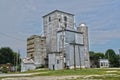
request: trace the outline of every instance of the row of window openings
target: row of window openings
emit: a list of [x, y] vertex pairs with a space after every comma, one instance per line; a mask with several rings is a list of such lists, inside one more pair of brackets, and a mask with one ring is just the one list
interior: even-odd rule
[[[41, 50], [41, 54], [45, 53], [46, 52], [42, 52]], [[31, 57], [33, 57], [33, 54], [30, 54]]]
[[101, 65], [99, 66], [109, 66], [109, 63], [101, 62]]
[[[67, 17], [65, 15], [64, 17], [64, 21], [67, 21]], [[49, 17], [49, 22], [51, 22], [51, 17]], [[61, 22], [61, 19], [59, 19], [59, 22]]]
[[[68, 26], [67, 23], [64, 23], [64, 27], [67, 27]], [[48, 29], [53, 31], [53, 29], [49, 27], [50, 28]], [[56, 31], [55, 28], [54, 31]], [[46, 31], [45, 32], [46, 34]]]

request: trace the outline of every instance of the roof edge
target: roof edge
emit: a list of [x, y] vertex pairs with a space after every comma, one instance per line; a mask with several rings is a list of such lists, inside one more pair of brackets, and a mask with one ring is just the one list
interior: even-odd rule
[[67, 14], [74, 16], [75, 15], [67, 12], [66, 12], [59, 10], [55, 10], [43, 16], [43, 18], [55, 12], [61, 12]]

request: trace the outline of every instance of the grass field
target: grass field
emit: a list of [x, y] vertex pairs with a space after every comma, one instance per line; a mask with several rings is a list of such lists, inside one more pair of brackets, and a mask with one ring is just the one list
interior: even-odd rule
[[77, 76], [77, 77], [70, 79], [64, 79], [67, 80], [120, 80], [120, 69], [118, 68], [119, 69], [115, 68], [117, 69], [113, 68], [115, 69], [109, 69], [105, 68], [107, 69], [80, 69], [72, 70], [74, 69], [70, 70], [54, 70], [56, 71], [48, 70], [37, 70], [24, 72], [21, 74], [25, 74], [32, 73], [32, 76], [35, 76], [33, 77], [38, 76]]
[[[62, 76], [77, 75], [81, 75], [81, 77], [77, 77], [76, 79], [71, 79], [73, 80], [77, 80], [86, 79], [90, 80], [91, 78], [91, 80], [95, 79], [100, 80], [120, 80], [120, 69], [117, 69], [113, 68], [111, 69], [83, 69], [69, 70], [59, 70], [53, 71], [47, 70], [33, 71], [34, 72], [44, 72], [46, 73], [38, 74], [33, 75], [36, 76]], [[26, 72], [29, 73], [29, 72], [30, 71]]]

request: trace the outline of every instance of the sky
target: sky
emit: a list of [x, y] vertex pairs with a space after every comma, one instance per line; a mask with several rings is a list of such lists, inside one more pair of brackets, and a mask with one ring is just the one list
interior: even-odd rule
[[107, 49], [112, 49], [117, 53], [118, 53], [118, 49], [120, 49], [120, 9], [119, 11], [120, 4], [120, 0], [0, 0], [0, 47], [9, 47], [13, 49], [15, 52], [20, 51], [21, 56], [24, 57], [26, 56], [26, 41], [29, 36], [36, 34], [34, 35], [39, 35], [43, 33], [43, 21], [42, 17], [52, 11], [57, 10], [55, 9], [70, 13], [75, 15], [74, 18], [75, 18], [75, 22], [79, 27], [79, 24], [84, 23], [88, 26], [89, 30], [89, 49], [90, 51], [101, 52], [105, 53]]

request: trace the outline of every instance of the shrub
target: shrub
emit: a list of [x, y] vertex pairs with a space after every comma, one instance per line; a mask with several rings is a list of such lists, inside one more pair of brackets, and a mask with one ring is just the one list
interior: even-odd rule
[[3, 66], [1, 69], [1, 72], [4, 73], [8, 73], [8, 71], [9, 71], [7, 67]]

